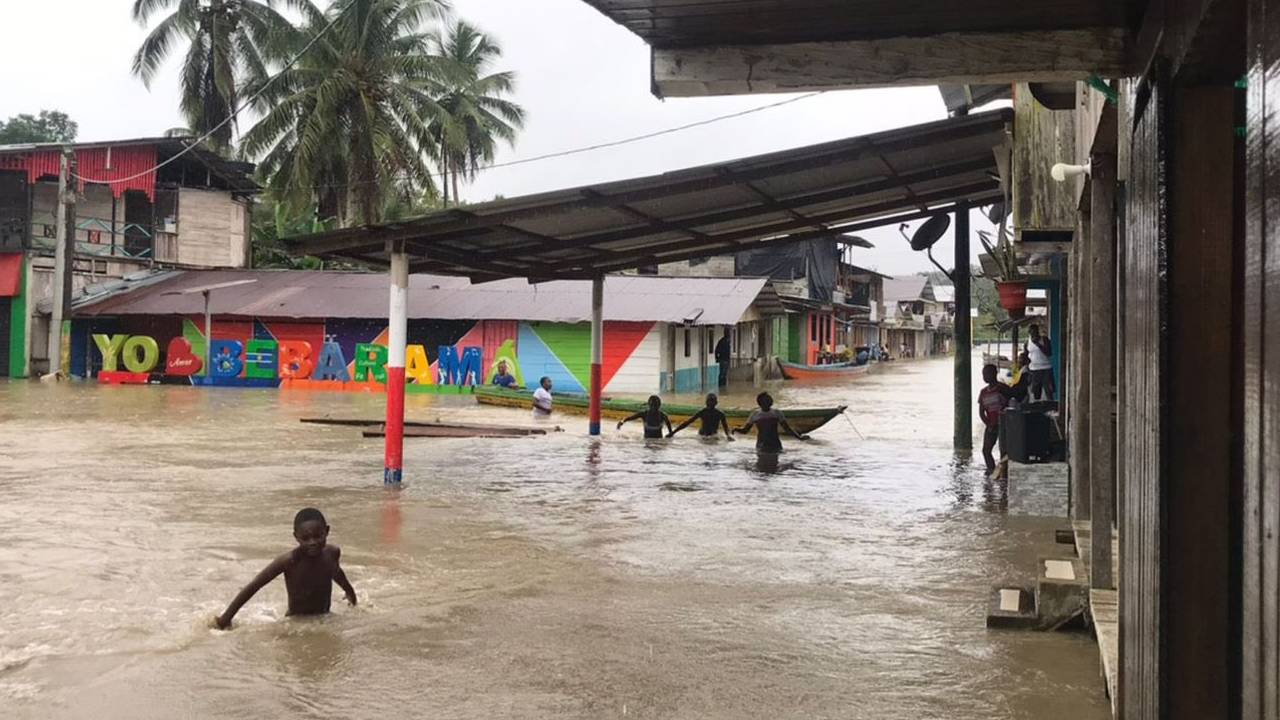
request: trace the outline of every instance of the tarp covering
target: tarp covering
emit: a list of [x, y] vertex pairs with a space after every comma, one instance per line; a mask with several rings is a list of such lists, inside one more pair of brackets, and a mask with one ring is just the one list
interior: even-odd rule
[[735, 258], [736, 274], [742, 276], [766, 277], [772, 280], [787, 281], [805, 278], [808, 282], [809, 299], [824, 301], [831, 301], [837, 282], [836, 270], [840, 259], [840, 250], [835, 240], [812, 240], [785, 245], [775, 245], [738, 253]]

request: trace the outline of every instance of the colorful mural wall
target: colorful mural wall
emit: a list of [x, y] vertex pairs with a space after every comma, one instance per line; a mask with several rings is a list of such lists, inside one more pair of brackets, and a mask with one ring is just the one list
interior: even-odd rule
[[[71, 369], [74, 375], [96, 378], [101, 383], [141, 384], [154, 383], [368, 392], [382, 391], [385, 380], [387, 330], [384, 321], [333, 319], [315, 322], [214, 319], [212, 330], [211, 367], [205, 368], [206, 346], [202, 317], [147, 316], [75, 321], [72, 332]], [[558, 392], [586, 393], [590, 367], [590, 324], [471, 321], [418, 320], [409, 322], [406, 368], [409, 392], [465, 392], [475, 385], [490, 383], [499, 361], [506, 361], [520, 385], [534, 384], [543, 374], [552, 378]], [[660, 329], [655, 323], [609, 322], [605, 325], [604, 387], [606, 391], [646, 393], [658, 390], [660, 371]]]

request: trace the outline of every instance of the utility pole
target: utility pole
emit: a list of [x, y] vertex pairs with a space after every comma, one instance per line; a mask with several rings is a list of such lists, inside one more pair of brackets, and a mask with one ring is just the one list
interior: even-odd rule
[[57, 208], [55, 220], [56, 238], [53, 292], [53, 307], [49, 323], [48, 346], [49, 374], [55, 376], [62, 371], [63, 324], [70, 306], [72, 267], [76, 224], [76, 195], [73, 177], [76, 171], [75, 151], [64, 147], [60, 165]]

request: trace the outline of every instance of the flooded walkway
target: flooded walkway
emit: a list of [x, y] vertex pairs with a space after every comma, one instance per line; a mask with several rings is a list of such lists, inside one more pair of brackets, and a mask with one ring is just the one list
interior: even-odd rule
[[[849, 404], [858, 430], [838, 418], [803, 446], [794, 441], [776, 474], [757, 469], [750, 441], [706, 446], [692, 436], [646, 446], [635, 427], [590, 443], [582, 417], [559, 418], [568, 431], [543, 438], [407, 440], [405, 490], [383, 491], [381, 445], [348, 428], [301, 425], [303, 415], [378, 417], [380, 398], [262, 391], [0, 384], [0, 715], [9, 718], [341, 717], [522, 718], [1109, 718], [1094, 641], [1083, 635], [987, 631], [983, 622], [989, 587], [1002, 580], [1025, 581], [1062, 523], [1066, 492], [1005, 490], [982, 483], [980, 466], [956, 465], [950, 449], [951, 363], [940, 360], [886, 367], [843, 388], [778, 389], [780, 406]], [[210, 632], [205, 624], [272, 557], [290, 547], [292, 514], [308, 504], [325, 510], [362, 605], [320, 619], [284, 620], [284, 583], [276, 582], [242, 610], [232, 633]], [[525, 422], [521, 412], [478, 408], [462, 398], [409, 398], [409, 417]]]

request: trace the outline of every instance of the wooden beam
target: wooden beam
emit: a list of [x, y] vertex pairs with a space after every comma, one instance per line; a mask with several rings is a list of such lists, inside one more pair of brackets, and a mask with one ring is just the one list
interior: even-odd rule
[[[1116, 187], [1117, 159], [1114, 153], [1092, 155], [1089, 246], [1087, 256], [1089, 295], [1088, 365], [1089, 369], [1088, 432], [1091, 498], [1091, 588], [1110, 589], [1114, 588], [1111, 543], [1116, 482], [1114, 447], [1115, 429], [1113, 388], [1115, 361], [1115, 307]], [[1113, 124], [1109, 131], [1116, 132]]]
[[946, 84], [985, 84], [1082, 80], [1096, 73], [1104, 77], [1125, 76], [1128, 33], [1120, 27], [1047, 31], [946, 33], [923, 37], [902, 37], [873, 40], [695, 48], [654, 49], [652, 60], [653, 89], [660, 98]]

